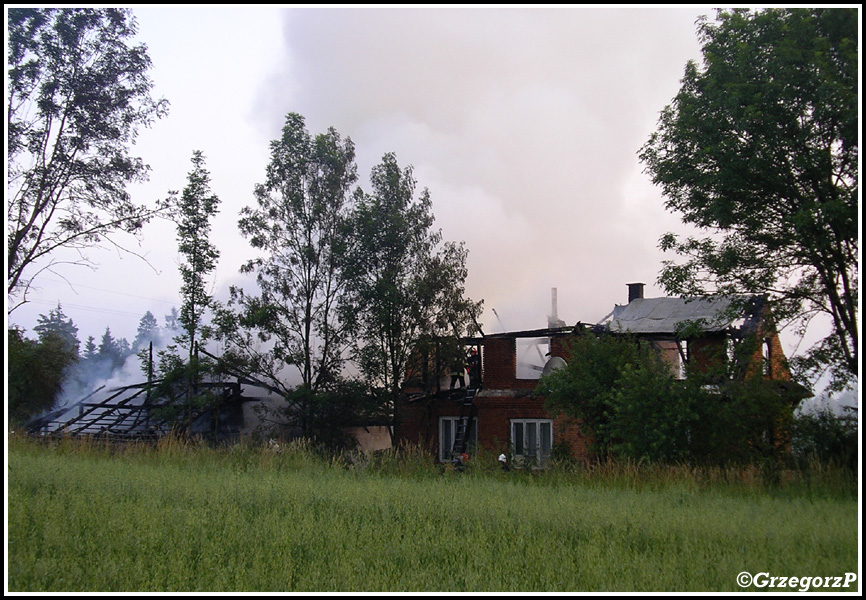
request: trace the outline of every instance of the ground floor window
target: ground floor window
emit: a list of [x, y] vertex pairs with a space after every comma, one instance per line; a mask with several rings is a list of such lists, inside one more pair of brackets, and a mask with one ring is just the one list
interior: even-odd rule
[[[454, 416], [452, 417], [440, 417], [439, 424], [439, 438], [440, 442], [439, 455], [439, 459], [444, 462], [452, 460], [452, 453], [456, 434], [461, 417]], [[472, 425], [469, 436], [469, 443], [467, 448], [470, 454], [474, 451], [474, 449], [477, 444], [477, 418], [472, 418]]]
[[511, 421], [511, 441], [512, 451], [517, 467], [522, 463], [530, 462], [534, 465], [539, 466], [549, 458], [553, 442], [553, 422], [549, 419], [516, 419]]

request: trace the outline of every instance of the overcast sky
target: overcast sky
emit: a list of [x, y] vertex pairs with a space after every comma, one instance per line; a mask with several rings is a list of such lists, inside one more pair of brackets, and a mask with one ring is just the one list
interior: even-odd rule
[[[154, 94], [170, 100], [170, 115], [142, 133], [133, 151], [152, 167], [151, 182], [131, 189], [136, 200], [149, 203], [185, 186], [193, 149], [203, 150], [221, 206], [211, 237], [222, 253], [213, 281], [217, 297], [239, 280], [238, 266], [253, 253], [236, 229], [239, 210], [253, 204], [252, 187], [264, 179], [270, 141], [278, 137], [287, 111], [303, 114], [313, 135], [332, 127], [355, 142], [361, 186], [369, 190], [370, 169], [393, 150], [401, 166], [413, 165], [419, 188], [430, 189], [437, 223], [446, 240], [466, 242], [469, 252], [468, 295], [484, 301], [485, 332], [546, 327], [552, 287], [558, 288], [559, 316], [568, 323], [597, 321], [627, 298], [626, 282], [645, 281], [649, 297], [663, 294], [654, 284], [663, 258], [657, 247], [660, 235], [679, 226], [678, 216], [665, 212], [660, 193], [643, 173], [636, 153], [655, 128], [659, 112], [676, 94], [686, 61], [701, 58], [694, 25], [699, 14], [714, 15], [710, 8], [373, 8], [181, 7], [135, 7], [140, 39], [147, 44], [153, 63]], [[9, 321], [29, 329], [59, 301], [77, 326], [82, 343], [90, 334], [98, 340], [108, 325], [115, 336], [133, 339], [141, 316], [149, 309], [159, 318], [180, 304], [177, 244], [173, 225], [153, 221], [130, 245], [150, 262], [114, 251], [92, 251], [97, 270], [69, 266], [40, 278], [28, 304], [12, 313]]]

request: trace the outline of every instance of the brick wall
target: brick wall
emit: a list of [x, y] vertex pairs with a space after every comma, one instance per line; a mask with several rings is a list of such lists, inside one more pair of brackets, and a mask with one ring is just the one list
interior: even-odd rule
[[[475, 398], [478, 443], [486, 450], [497, 454], [509, 451], [512, 419], [552, 419], [551, 415], [544, 408], [544, 399], [533, 397], [529, 392], [484, 391]], [[444, 399], [430, 399], [401, 407], [399, 421], [395, 429], [395, 439], [413, 443], [418, 443], [435, 452], [439, 450], [439, 417], [458, 417], [462, 411], [460, 403]], [[568, 443], [573, 456], [586, 457], [589, 440], [576, 421], [564, 416], [558, 416], [554, 421], [554, 445], [564, 441]]]
[[508, 389], [514, 385], [516, 373], [516, 338], [491, 338], [486, 340], [482, 351], [483, 371], [483, 387], [487, 389]]
[[[486, 339], [482, 350], [483, 372], [483, 389], [475, 398], [478, 443], [485, 449], [496, 454], [509, 451], [512, 419], [550, 419], [551, 415], [544, 409], [544, 398], [533, 397], [532, 393], [538, 382], [534, 380], [517, 380], [516, 375], [516, 341], [514, 337], [496, 337]], [[439, 419], [446, 416], [457, 417], [461, 412], [461, 404], [452, 400], [430, 397], [412, 402], [401, 403], [396, 412], [395, 439], [424, 445], [435, 452], [439, 451]], [[554, 419], [553, 444], [565, 441], [570, 445], [573, 455], [580, 457], [586, 454], [588, 441], [576, 422], [565, 417]], [[561, 338], [554, 337], [551, 341], [551, 355], [566, 356]]]

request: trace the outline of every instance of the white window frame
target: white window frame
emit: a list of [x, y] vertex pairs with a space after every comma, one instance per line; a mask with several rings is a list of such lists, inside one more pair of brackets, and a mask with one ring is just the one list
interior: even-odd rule
[[[534, 466], [543, 466], [550, 456], [554, 442], [553, 419], [510, 419], [510, 434], [511, 450], [517, 465], [524, 463], [529, 459]], [[549, 433], [549, 438], [547, 442], [547, 448], [544, 448], [544, 436], [540, 434], [545, 427]], [[527, 453], [527, 445], [533, 445], [535, 450]], [[530, 440], [533, 435], [535, 439], [534, 443]], [[533, 434], [529, 433], [534, 430]]]
[[[440, 462], [447, 462], [453, 459], [451, 452], [454, 442], [454, 434], [457, 425], [462, 418], [458, 416], [441, 416], [439, 419], [439, 458]], [[467, 452], [473, 455], [477, 446], [477, 417], [473, 417], [469, 443], [467, 446]], [[447, 427], [448, 433], [448, 438], [446, 441], [446, 422], [450, 423]]]

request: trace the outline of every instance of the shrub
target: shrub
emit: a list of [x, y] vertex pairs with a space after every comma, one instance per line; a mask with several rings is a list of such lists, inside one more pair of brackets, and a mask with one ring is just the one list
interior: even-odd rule
[[837, 414], [829, 407], [825, 406], [814, 412], [799, 413], [793, 421], [791, 446], [794, 458], [802, 465], [814, 460], [826, 465], [846, 467], [856, 472], [858, 456], [858, 426], [856, 417], [852, 414]]

